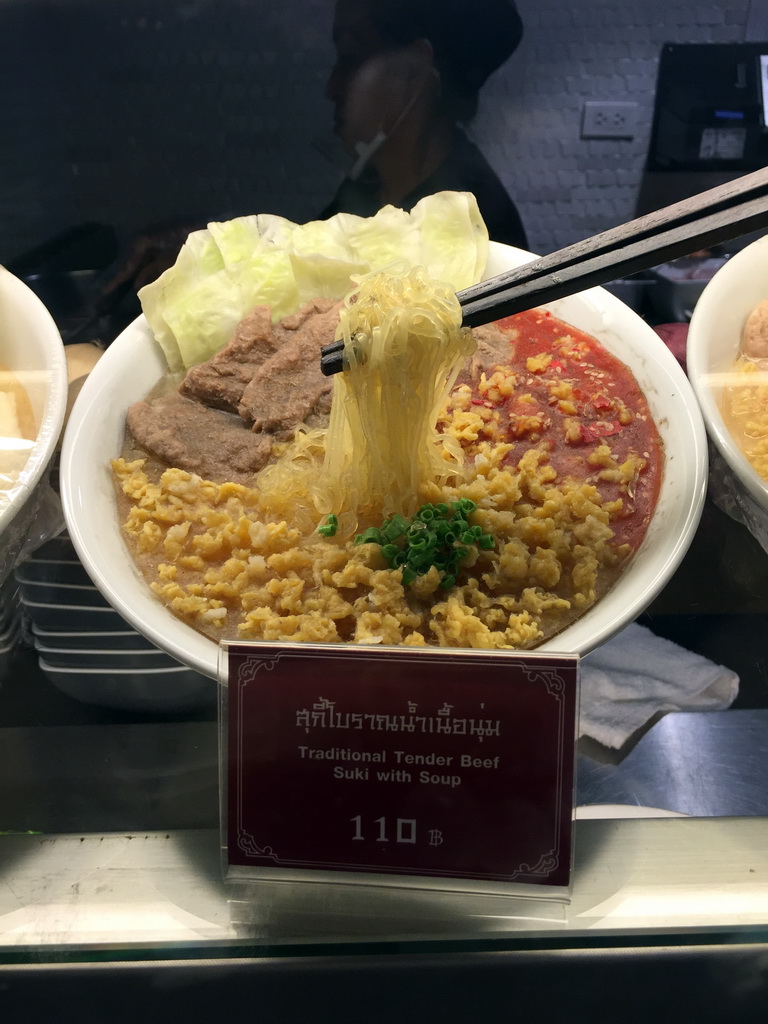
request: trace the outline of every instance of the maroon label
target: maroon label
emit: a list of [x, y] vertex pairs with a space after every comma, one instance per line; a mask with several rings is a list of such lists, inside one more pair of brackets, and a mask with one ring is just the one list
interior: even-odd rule
[[229, 866], [290, 869], [314, 869], [479, 879], [564, 886], [570, 878], [578, 658], [483, 652], [252, 643], [227, 645], [228, 680], [226, 804]]

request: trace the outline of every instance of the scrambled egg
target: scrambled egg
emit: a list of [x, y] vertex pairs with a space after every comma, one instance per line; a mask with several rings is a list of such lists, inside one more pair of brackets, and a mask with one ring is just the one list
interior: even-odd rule
[[[742, 380], [728, 387], [725, 391], [723, 399], [723, 410], [725, 419], [739, 446], [760, 476], [768, 482], [768, 384], [764, 383], [764, 372], [761, 366], [747, 358], [741, 356], [734, 366], [734, 372], [743, 376]], [[768, 323], [768, 305], [764, 311]]]
[[[629, 549], [612, 544], [611, 517], [621, 510], [622, 498], [603, 502], [595, 482], [558, 481], [544, 451], [530, 449], [518, 460], [511, 459], [512, 444], [492, 444], [481, 437], [494, 432], [495, 423], [467, 407], [452, 425], [458, 435], [479, 437], [471, 478], [452, 488], [424, 487], [423, 502], [449, 502], [466, 496], [478, 505], [471, 520], [496, 539], [493, 550], [473, 549], [461, 565], [455, 585], [446, 591], [435, 568], [404, 587], [401, 570], [387, 567], [378, 544], [361, 544], [324, 537], [268, 516], [255, 489], [234, 483], [216, 484], [179, 469], [167, 469], [155, 480], [150, 477], [145, 460], [115, 459], [112, 469], [130, 507], [123, 526], [137, 561], [156, 594], [177, 616], [212, 638], [450, 646], [480, 648], [531, 648], [563, 627], [592, 604], [616, 574]], [[592, 455], [596, 479], [630, 480], [637, 467], [616, 464], [606, 443]], [[500, 377], [487, 382], [491, 388], [505, 389], [508, 383]]]

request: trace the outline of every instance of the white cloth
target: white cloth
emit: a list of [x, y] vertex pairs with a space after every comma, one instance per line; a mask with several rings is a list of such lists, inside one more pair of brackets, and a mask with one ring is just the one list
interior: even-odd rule
[[581, 663], [580, 734], [589, 736], [608, 747], [618, 749], [640, 728], [659, 712], [705, 710], [723, 710], [729, 706], [738, 694], [739, 676], [732, 671], [653, 633], [637, 623], [633, 623], [620, 633], [584, 658]]

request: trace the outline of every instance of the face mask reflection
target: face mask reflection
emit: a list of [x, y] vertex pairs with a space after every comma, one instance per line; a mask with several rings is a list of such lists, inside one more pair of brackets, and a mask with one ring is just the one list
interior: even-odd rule
[[386, 133], [389, 127], [386, 122], [391, 120], [390, 112], [398, 106], [401, 91], [391, 76], [391, 55], [378, 54], [367, 59], [349, 76], [345, 90], [337, 105], [335, 130], [350, 153], [354, 153], [358, 143], [369, 143], [382, 131]]

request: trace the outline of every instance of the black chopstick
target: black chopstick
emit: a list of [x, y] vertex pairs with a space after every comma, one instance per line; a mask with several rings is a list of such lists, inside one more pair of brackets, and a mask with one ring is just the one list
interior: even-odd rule
[[768, 169], [761, 169], [690, 197], [578, 242], [533, 261], [462, 290], [458, 294], [462, 305], [515, 284], [541, 276], [608, 251], [616, 251], [633, 243], [728, 208], [768, 194]]
[[327, 376], [331, 376], [342, 371], [345, 367], [343, 358], [344, 340], [339, 340], [322, 347], [321, 351], [320, 368], [323, 375]]
[[[465, 327], [479, 326], [588, 288], [603, 284], [693, 252], [768, 226], [768, 169], [764, 168], [614, 228], [458, 292]], [[327, 376], [344, 370], [342, 341], [321, 349], [321, 370]]]
[[604, 284], [623, 276], [627, 276], [760, 228], [768, 226], [768, 195], [672, 228], [659, 234], [640, 239], [621, 249], [605, 251], [594, 257], [545, 274], [534, 273], [531, 278], [468, 301], [463, 301], [462, 293], [458, 293], [462, 307], [463, 325], [472, 327], [482, 325], [588, 288]]

